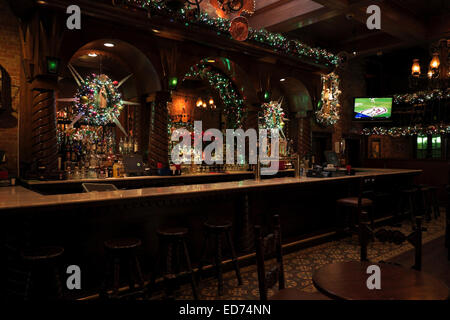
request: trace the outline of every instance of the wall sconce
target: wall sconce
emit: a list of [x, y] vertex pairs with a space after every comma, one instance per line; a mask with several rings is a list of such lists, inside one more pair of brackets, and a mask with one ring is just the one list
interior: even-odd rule
[[177, 87], [178, 81], [177, 77], [171, 77], [170, 76], [168, 85], [170, 90], [175, 90]]
[[433, 57], [431, 61], [430, 62], [430, 67], [433, 71], [437, 71], [440, 65], [440, 61], [439, 56], [437, 52], [435, 52], [434, 54], [433, 52]]
[[48, 74], [57, 75], [59, 72], [60, 63], [60, 59], [59, 58], [51, 57], [46, 57], [47, 68], [47, 72]]
[[419, 59], [415, 59], [413, 60], [412, 71], [412, 75], [415, 77], [419, 77], [421, 72], [420, 69]]

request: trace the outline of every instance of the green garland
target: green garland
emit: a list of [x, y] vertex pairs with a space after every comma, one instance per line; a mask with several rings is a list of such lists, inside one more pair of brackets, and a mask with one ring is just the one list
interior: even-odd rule
[[285, 126], [284, 119], [285, 114], [281, 106], [281, 103], [277, 101], [270, 101], [272, 102], [262, 104], [263, 115], [262, 124], [263, 128], [268, 129], [279, 129], [281, 132]]
[[403, 103], [408, 104], [415, 104], [438, 100], [450, 99], [450, 88], [445, 89], [447, 90], [441, 89], [437, 89], [426, 91], [421, 91], [413, 93], [407, 94], [400, 94], [394, 95], [394, 102], [397, 104]]
[[[323, 49], [317, 48], [312, 48], [295, 39], [288, 39], [282, 34], [270, 32], [264, 29], [254, 29], [250, 27], [248, 37], [246, 41], [255, 42], [270, 47], [273, 51], [283, 53], [300, 59], [306, 57], [312, 59], [316, 64], [328, 67], [333, 67], [339, 64], [339, 57]], [[190, 23], [194, 24], [207, 26], [216, 31], [218, 35], [224, 35], [232, 39], [232, 37], [229, 31], [231, 23], [229, 19], [219, 17], [215, 18], [210, 17], [207, 13], [201, 12], [199, 17], [195, 17], [191, 10], [182, 9], [179, 11], [173, 11], [162, 2], [158, 3], [154, 0], [126, 0], [129, 4], [143, 8], [148, 10], [151, 15], [156, 15], [169, 17], [171, 22], [178, 21], [184, 23], [187, 28]]]
[[242, 127], [246, 115], [244, 105], [244, 101], [238, 91], [230, 79], [222, 73], [208, 65], [206, 58], [198, 64], [191, 67], [189, 72], [184, 77], [183, 82], [187, 77], [196, 78], [200, 78], [208, 81], [209, 85], [217, 90], [224, 104], [224, 112], [227, 118], [227, 126], [234, 129]]
[[420, 135], [429, 135], [450, 134], [450, 124], [438, 124], [425, 127], [419, 126], [421, 125], [402, 127], [381, 127], [365, 128], [361, 131], [361, 135], [367, 135], [365, 136], [376, 135], [381, 136], [402, 137]]

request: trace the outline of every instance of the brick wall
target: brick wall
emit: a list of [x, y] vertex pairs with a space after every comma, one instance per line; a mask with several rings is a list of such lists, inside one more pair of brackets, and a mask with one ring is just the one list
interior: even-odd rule
[[[18, 112], [20, 100], [19, 88], [21, 81], [21, 48], [19, 35], [18, 22], [16, 18], [11, 11], [6, 0], [0, 0], [0, 65], [3, 66], [11, 77], [12, 103], [12, 109]], [[11, 175], [17, 175], [18, 141], [18, 128], [16, 124], [11, 128], [0, 128], [0, 149], [7, 152], [8, 161], [6, 166]]]

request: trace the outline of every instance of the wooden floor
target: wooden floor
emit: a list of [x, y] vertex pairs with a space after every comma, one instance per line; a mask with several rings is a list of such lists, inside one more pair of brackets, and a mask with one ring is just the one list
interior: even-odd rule
[[[423, 252], [422, 261], [422, 271], [426, 272], [445, 282], [450, 289], [450, 262], [447, 258], [447, 248], [445, 248], [445, 237], [440, 237], [436, 239], [424, 244], [422, 252]], [[404, 266], [412, 266], [414, 263], [414, 250], [410, 250], [393, 258], [387, 261], [398, 263]]]

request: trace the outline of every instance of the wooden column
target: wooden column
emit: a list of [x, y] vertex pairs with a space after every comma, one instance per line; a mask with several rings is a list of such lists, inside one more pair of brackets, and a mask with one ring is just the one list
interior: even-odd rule
[[55, 96], [56, 78], [38, 77], [32, 82], [32, 125], [31, 129], [32, 133], [32, 153], [33, 161], [37, 169], [41, 167], [45, 177], [50, 177], [56, 175], [57, 163], [57, 154], [56, 123]]
[[312, 146], [311, 117], [309, 113], [307, 116], [298, 118], [297, 120], [298, 124], [298, 139], [297, 152], [301, 158], [312, 151]]
[[167, 102], [171, 101], [171, 94], [167, 91], [159, 91], [147, 98], [147, 103], [150, 108], [149, 138], [148, 149], [148, 161], [150, 168], [155, 169], [157, 168], [157, 163], [161, 162], [164, 166], [168, 166], [168, 144], [169, 140], [168, 129], [168, 113]]

